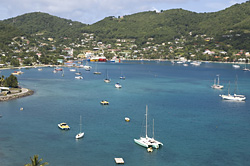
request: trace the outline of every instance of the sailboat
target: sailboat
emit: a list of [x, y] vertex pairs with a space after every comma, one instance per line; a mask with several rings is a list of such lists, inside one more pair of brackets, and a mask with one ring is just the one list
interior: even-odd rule
[[214, 83], [211, 87], [215, 89], [221, 89], [225, 86], [221, 85], [219, 85], [219, 75], [217, 75], [218, 79], [217, 78], [217, 82], [216, 84], [216, 80], [215, 78]]
[[250, 69], [246, 67], [246, 62], [245, 64], [245, 68], [241, 69], [244, 71], [250, 71]]
[[112, 80], [108, 78], [108, 71], [106, 69], [106, 79], [105, 77], [104, 82], [108, 83]]
[[[237, 95], [236, 92], [232, 95], [230, 93], [230, 81], [229, 83], [228, 94], [226, 95], [221, 94], [223, 95], [219, 95], [223, 100], [227, 100], [238, 101], [245, 101], [246, 99], [247, 98], [243, 95]], [[235, 83], [236, 85], [237, 88], [237, 79]]]
[[154, 137], [150, 138], [149, 136], [148, 138], [147, 131], [147, 117], [148, 107], [146, 104], [146, 126], [145, 137], [141, 137], [138, 139], [134, 139], [134, 142], [144, 147], [149, 148], [153, 148], [157, 149], [161, 146], [163, 146], [163, 143], [160, 142], [154, 139]]
[[79, 123], [80, 127], [80, 132], [74, 137], [77, 139], [79, 139], [83, 137], [84, 136], [84, 132], [81, 131], [82, 124], [81, 121], [81, 115], [80, 118], [80, 125]]
[[78, 66], [77, 72], [74, 74], [79, 76], [83, 74], [79, 71], [79, 67]]
[[102, 73], [97, 71], [97, 66], [96, 64], [95, 69], [96, 71], [92, 74], [100, 75]]
[[125, 79], [125, 77], [122, 73], [121, 71], [121, 74], [120, 79], [126, 80]]

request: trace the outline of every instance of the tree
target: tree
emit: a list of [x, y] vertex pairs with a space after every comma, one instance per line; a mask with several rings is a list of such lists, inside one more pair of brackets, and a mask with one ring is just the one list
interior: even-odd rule
[[0, 86], [3, 86], [5, 81], [4, 76], [3, 74], [0, 79]]
[[38, 160], [38, 155], [34, 155], [32, 159], [30, 156], [31, 164], [29, 163], [30, 164], [25, 164], [25, 166], [44, 166], [50, 164], [47, 162], [42, 163], [43, 159], [41, 158], [42, 159]]
[[11, 66], [12, 65], [15, 67], [19, 67], [19, 65], [20, 65], [18, 60], [16, 59], [11, 59], [10, 64], [11, 62]]
[[10, 87], [17, 88], [18, 86], [18, 84], [17, 77], [11, 74], [10, 76], [5, 79], [4, 83], [4, 87]]

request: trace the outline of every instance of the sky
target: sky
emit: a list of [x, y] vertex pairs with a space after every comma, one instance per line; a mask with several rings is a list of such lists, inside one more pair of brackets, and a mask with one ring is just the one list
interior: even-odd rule
[[51, 15], [56, 16], [74, 21], [78, 21], [85, 24], [92, 24], [110, 16], [120, 16], [129, 15], [141, 12], [148, 11], [157, 11], [173, 9], [180, 8], [191, 11], [199, 13], [210, 12], [214, 12], [222, 10], [231, 6], [237, 3], [240, 4], [245, 2], [248, 0], [0, 0], [0, 20], [8, 19], [11, 18], [28, 13], [35, 12], [42, 12], [47, 13]]

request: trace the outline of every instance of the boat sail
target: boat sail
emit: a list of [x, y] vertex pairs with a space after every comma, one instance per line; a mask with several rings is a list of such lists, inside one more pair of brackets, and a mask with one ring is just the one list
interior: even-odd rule
[[154, 137], [152, 138], [148, 137], [147, 132], [147, 117], [148, 107], [146, 104], [146, 129], [145, 133], [146, 131], [145, 137], [141, 137], [138, 139], [134, 139], [134, 142], [144, 147], [149, 148], [153, 148], [157, 149], [161, 146], [163, 146], [163, 143], [160, 142], [154, 139]]
[[217, 77], [217, 82], [216, 84], [216, 80], [215, 78], [214, 83], [211, 87], [215, 89], [221, 89], [225, 86], [221, 85], [219, 85], [219, 75], [217, 75], [218, 79]]
[[81, 115], [80, 118], [80, 125], [79, 123], [80, 127], [80, 132], [74, 137], [77, 139], [79, 139], [83, 137], [84, 136], [84, 132], [81, 131], [82, 124], [81, 121]]
[[[226, 95], [222, 95], [224, 94], [219, 95], [223, 100], [227, 100], [238, 101], [245, 101], [246, 99], [247, 98], [243, 95], [240, 95], [236, 94], [236, 92], [233, 93], [235, 94], [231, 95], [230, 92], [230, 81], [229, 83], [228, 94]], [[235, 86], [237, 87], [237, 79], [235, 82]], [[237, 88], [235, 88], [235, 91], [236, 91]]]

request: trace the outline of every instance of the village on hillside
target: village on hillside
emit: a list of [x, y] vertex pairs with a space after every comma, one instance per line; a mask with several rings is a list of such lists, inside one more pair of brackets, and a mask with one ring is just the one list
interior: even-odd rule
[[[30, 39], [24, 36], [18, 36], [13, 38], [11, 43], [8, 46], [10, 51], [6, 52], [0, 51], [0, 68], [7, 67], [32, 66], [39, 65], [60, 65], [72, 60], [85, 59], [92, 61], [102, 60], [100, 61], [112, 60], [110, 61], [127, 60], [156, 59], [161, 60], [174, 60], [178, 61], [197, 60], [207, 61], [226, 62], [248, 62], [250, 54], [247, 50], [235, 50], [231, 51], [229, 44], [225, 45], [225, 43], [218, 43], [211, 37], [204, 35], [197, 35], [193, 37], [191, 31], [188, 37], [175, 38], [173, 42], [169, 41], [159, 44], [152, 38], [148, 38], [146, 43], [140, 48], [136, 43], [136, 39], [115, 39], [113, 43], [106, 43], [96, 40], [96, 36], [93, 34], [83, 33], [81, 38], [71, 41], [77, 41], [70, 43], [71, 39], [65, 37], [58, 41], [51, 37], [45, 38], [41, 32], [37, 34]], [[242, 34], [233, 34], [231, 35], [226, 35], [222, 37], [229, 38], [233, 35], [237, 35], [239, 36]], [[227, 48], [230, 52], [225, 51], [223, 48]]]

